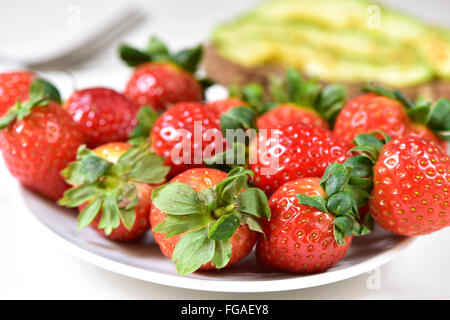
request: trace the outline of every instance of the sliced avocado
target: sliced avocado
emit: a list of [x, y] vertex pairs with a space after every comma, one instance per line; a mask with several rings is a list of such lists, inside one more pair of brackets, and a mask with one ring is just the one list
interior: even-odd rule
[[328, 81], [363, 82], [369, 80], [379, 81], [397, 87], [413, 85], [425, 82], [433, 77], [433, 71], [420, 54], [412, 48], [397, 42], [375, 36], [368, 36], [358, 31], [346, 29], [336, 32], [307, 23], [292, 22], [288, 23], [246, 22], [241, 22], [231, 26], [217, 29], [214, 38], [214, 42], [220, 54], [247, 67], [253, 67], [263, 64], [272, 64], [285, 67], [290, 66], [298, 68], [310, 76], [316, 76]]
[[[379, 81], [388, 85], [398, 87], [406, 87], [427, 82], [436, 77], [450, 80], [450, 31], [435, 28], [407, 14], [381, 6], [377, 2], [365, 0], [270, 0], [232, 22], [217, 28], [213, 36], [213, 42], [220, 54], [249, 68], [267, 64], [296, 67], [309, 76], [317, 76], [329, 81]], [[379, 28], [373, 24], [374, 17], [380, 9]]]

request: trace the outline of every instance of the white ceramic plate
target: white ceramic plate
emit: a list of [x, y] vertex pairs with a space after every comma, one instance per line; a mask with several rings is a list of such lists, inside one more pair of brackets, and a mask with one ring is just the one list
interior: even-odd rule
[[142, 239], [129, 243], [119, 243], [110, 241], [100, 235], [94, 230], [87, 228], [80, 232], [76, 232], [76, 211], [58, 207], [53, 203], [19, 186], [20, 198], [18, 202], [25, 206], [34, 216], [40, 222], [55, 234], [55, 241], [59, 241], [68, 251], [81, 259], [107, 270], [131, 277], [155, 283], [177, 287], [201, 290], [223, 292], [266, 292], [299, 289], [322, 285], [350, 278], [372, 270], [386, 263], [392, 259], [413, 242], [413, 238], [400, 237], [379, 229], [368, 236], [354, 240], [349, 251], [343, 260], [337, 265], [324, 273], [304, 276], [265, 270], [257, 265], [253, 253], [241, 262], [230, 269], [213, 272], [200, 272], [184, 277], [178, 275], [175, 266], [169, 259], [162, 255], [150, 232]]

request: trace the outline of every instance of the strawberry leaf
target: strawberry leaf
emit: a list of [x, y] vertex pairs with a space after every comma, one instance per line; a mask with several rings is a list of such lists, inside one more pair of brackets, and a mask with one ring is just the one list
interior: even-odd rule
[[210, 187], [205, 189], [204, 189], [199, 192], [198, 193], [199, 199], [208, 206], [211, 210], [215, 210], [217, 208], [216, 201], [217, 195], [214, 189], [215, 188]]
[[120, 209], [120, 219], [128, 231], [130, 231], [132, 228], [135, 222], [136, 217], [136, 213], [134, 208], [130, 209]]
[[237, 210], [243, 213], [252, 215], [256, 217], [270, 219], [271, 213], [265, 193], [261, 190], [257, 188], [250, 188], [245, 190], [238, 195], [236, 200], [237, 206]]
[[135, 127], [130, 134], [128, 142], [133, 145], [136, 145], [141, 143], [150, 137], [150, 132], [155, 122], [159, 115], [152, 109], [147, 106], [143, 106], [140, 110], [137, 117], [138, 123]]
[[163, 165], [165, 159], [149, 151], [147, 151], [144, 155], [137, 160], [126, 175], [130, 181], [142, 182], [150, 184], [158, 184], [164, 182], [166, 176], [170, 170], [170, 167]]
[[215, 189], [217, 195], [218, 207], [226, 206], [228, 204], [234, 201], [239, 192], [245, 187], [247, 186], [248, 176], [253, 176], [253, 171], [240, 167], [232, 169], [229, 173], [227, 177], [218, 184]]
[[87, 185], [82, 185], [78, 187], [67, 190], [64, 195], [58, 202], [59, 205], [68, 207], [73, 208], [77, 207], [86, 202], [101, 194], [101, 190], [94, 184], [85, 184]]
[[222, 132], [226, 135], [228, 130], [244, 129], [245, 130], [251, 128], [256, 128], [256, 116], [254, 112], [250, 108], [243, 106], [240, 107], [236, 107], [229, 110], [225, 113], [221, 115], [220, 119], [220, 123]]
[[193, 48], [183, 50], [171, 56], [171, 61], [175, 62], [179, 66], [189, 72], [194, 73], [197, 69], [203, 55], [203, 48], [201, 44]]
[[170, 170], [169, 166], [163, 166], [164, 158], [159, 156], [152, 152], [151, 152], [147, 143], [137, 145], [133, 146], [126, 151], [120, 158], [115, 168], [116, 173], [125, 180], [155, 184], [161, 183], [165, 181], [165, 177]]
[[346, 236], [351, 236], [353, 233], [354, 220], [355, 219], [350, 216], [340, 216], [335, 218], [333, 232], [334, 230], [334, 237], [338, 245], [345, 245], [346, 243]]
[[90, 224], [91, 224], [98, 214], [102, 206], [103, 200], [102, 196], [97, 196], [93, 201], [89, 203], [79, 215], [78, 218], [78, 227], [77, 229], [78, 231], [86, 227]]
[[60, 104], [62, 103], [61, 95], [60, 95], [59, 91], [53, 84], [46, 80], [41, 78], [36, 79], [32, 82], [40, 84], [44, 87], [43, 88], [44, 94], [48, 99], [57, 103]]
[[321, 90], [315, 102], [314, 108], [330, 123], [333, 124], [337, 116], [344, 105], [347, 94], [347, 90], [346, 87], [338, 85], [328, 85]]
[[330, 197], [327, 202], [327, 209], [331, 212], [335, 213], [337, 216], [352, 215], [358, 215], [358, 206], [355, 198], [352, 193], [347, 192], [343, 191], [335, 194]]
[[186, 215], [190, 214], [203, 213], [208, 211], [207, 207], [200, 199], [196, 191], [190, 186], [184, 183], [174, 182], [160, 186], [152, 191], [152, 198], [153, 204], [160, 210], [168, 214], [175, 215]]
[[211, 261], [212, 264], [216, 266], [217, 269], [221, 269], [227, 265], [231, 257], [232, 253], [232, 246], [229, 240], [225, 240], [221, 241], [215, 241], [215, 248], [214, 255]]
[[361, 236], [369, 234], [371, 231], [369, 228], [355, 221], [353, 227], [352, 234], [356, 236]]
[[177, 270], [180, 275], [186, 275], [195, 271], [201, 267], [204, 264], [212, 260], [215, 254], [215, 241], [208, 238], [208, 232], [207, 228], [203, 228], [182, 236], [176, 246], [172, 256], [172, 261], [176, 263]]
[[215, 222], [210, 224], [208, 228], [208, 238], [215, 240], [228, 240], [236, 231], [240, 224], [240, 220], [238, 216], [234, 213], [230, 213], [230, 214], [222, 216]]
[[261, 233], [265, 236], [265, 234], [261, 225], [260, 221], [255, 217], [251, 215], [245, 214], [241, 214], [241, 221], [243, 224], [247, 224], [250, 230], [255, 231]]
[[153, 232], [156, 232], [166, 234], [165, 239], [173, 236], [178, 235], [198, 229], [206, 226], [210, 223], [215, 221], [210, 215], [202, 214], [192, 214], [184, 216], [166, 214], [167, 219], [162, 222], [153, 228]]
[[123, 61], [127, 63], [127, 65], [131, 67], [135, 67], [141, 64], [152, 61], [149, 55], [149, 54], [143, 51], [139, 50], [127, 45], [121, 45], [119, 48], [119, 53], [120, 57]]
[[440, 98], [431, 109], [430, 113], [427, 120], [427, 125], [432, 129], [436, 131], [450, 131], [450, 100], [446, 98]]
[[170, 53], [167, 47], [161, 40], [156, 37], [151, 37], [148, 44], [146, 49], [146, 53], [151, 57], [151, 61], [169, 60]]
[[98, 227], [99, 229], [103, 229], [106, 235], [110, 235], [112, 231], [120, 225], [120, 210], [118, 206], [117, 197], [117, 192], [110, 192], [106, 193], [102, 208], [102, 215]]
[[329, 197], [342, 190], [350, 179], [351, 169], [351, 168], [345, 169], [347, 168], [342, 167], [335, 170], [331, 176], [326, 180], [325, 185], [325, 190], [328, 196]]
[[372, 169], [373, 165], [372, 161], [366, 157], [365, 156], [357, 155], [358, 156], [351, 157], [343, 163], [344, 167], [349, 168], [351, 168], [351, 177], [353, 178], [370, 177], [372, 173]]
[[324, 197], [318, 196], [307, 196], [303, 194], [297, 194], [296, 197], [298, 199], [299, 203], [305, 205], [313, 207], [317, 209], [322, 212], [328, 212], [326, 205], [326, 200]]

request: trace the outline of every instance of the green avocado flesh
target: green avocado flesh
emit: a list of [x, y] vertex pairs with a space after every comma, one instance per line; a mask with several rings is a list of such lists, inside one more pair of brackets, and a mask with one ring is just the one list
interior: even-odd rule
[[450, 79], [450, 31], [429, 26], [419, 20], [393, 10], [374, 5], [371, 1], [359, 0], [270, 0], [251, 12], [229, 23], [219, 26], [214, 32], [212, 42], [219, 54], [245, 67], [255, 67], [269, 65], [284, 67], [296, 67], [308, 76], [316, 76], [323, 80], [337, 82], [356, 82], [375, 81], [399, 88], [422, 84], [436, 78]]

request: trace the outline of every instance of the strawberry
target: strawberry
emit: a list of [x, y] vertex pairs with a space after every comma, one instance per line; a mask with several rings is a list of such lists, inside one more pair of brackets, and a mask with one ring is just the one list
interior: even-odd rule
[[154, 190], [152, 194], [152, 206], [150, 219], [155, 239], [164, 255], [172, 258], [176, 265], [179, 274], [184, 275], [200, 270], [220, 269], [234, 264], [241, 260], [251, 252], [256, 240], [256, 232], [262, 232], [259, 219], [266, 219], [270, 217], [270, 211], [265, 194], [261, 190], [247, 187], [248, 175], [252, 175], [251, 171], [238, 168], [231, 170], [228, 175], [221, 171], [214, 169], [197, 168], [186, 171], [175, 177], [168, 183]]
[[29, 100], [24, 102], [18, 101], [0, 121], [0, 148], [9, 171], [25, 186], [40, 193], [45, 196], [55, 200], [60, 198], [68, 186], [59, 172], [75, 159], [78, 146], [84, 142], [84, 137], [78, 126], [61, 106], [55, 102], [49, 100], [49, 95], [44, 92], [46, 87], [42, 81], [36, 81], [30, 87]]
[[374, 169], [374, 188], [371, 195], [370, 204], [370, 212], [374, 219], [385, 229], [401, 235], [421, 235], [433, 232], [450, 225], [450, 207], [449, 202], [450, 190], [450, 161], [448, 156], [445, 152], [428, 141], [417, 137], [409, 136], [390, 141], [382, 148]]
[[408, 135], [415, 136], [420, 138], [425, 139], [436, 145], [440, 147], [444, 150], [446, 150], [447, 146], [447, 141], [436, 136], [436, 134], [425, 125], [418, 123], [410, 123], [410, 124], [408, 128]]
[[444, 98], [439, 100], [434, 104], [428, 101], [424, 101], [420, 103], [416, 104], [410, 101], [397, 91], [390, 91], [386, 89], [378, 87], [368, 86], [362, 90], [369, 92], [347, 102], [337, 118], [335, 124], [334, 131], [337, 136], [347, 142], [350, 142], [358, 133], [368, 133], [381, 130], [393, 138], [400, 138], [407, 135], [414, 135], [429, 139], [439, 145], [443, 146], [445, 145], [443, 132], [450, 130], [450, 101]]
[[257, 127], [261, 129], [266, 129], [275, 128], [284, 125], [294, 123], [301, 123], [311, 125], [322, 128], [326, 129], [330, 128], [328, 122], [313, 109], [299, 107], [295, 105], [286, 103], [277, 106], [271, 109], [257, 119]]
[[89, 225], [106, 237], [113, 240], [127, 241], [137, 238], [150, 229], [149, 217], [151, 205], [151, 194], [153, 189], [164, 181], [169, 168], [162, 165], [164, 159], [150, 152], [147, 143], [132, 147], [125, 143], [117, 142], [100, 146], [92, 151], [83, 146], [79, 148], [76, 161], [71, 163], [62, 173], [68, 183], [75, 187], [65, 192], [64, 197], [59, 200], [59, 204], [70, 208], [79, 207], [78, 231]]
[[351, 142], [355, 136], [361, 133], [368, 133], [376, 131], [382, 131], [394, 138], [398, 138], [404, 136], [408, 132], [409, 119], [405, 109], [398, 101], [372, 93], [366, 93], [347, 102], [337, 117], [334, 128], [335, 135], [344, 141]]
[[219, 100], [214, 101], [207, 103], [207, 105], [221, 115], [229, 111], [230, 109], [242, 106], [246, 106], [247, 104], [242, 99], [234, 97], [230, 97], [230, 98]]
[[86, 137], [86, 143], [90, 149], [109, 142], [115, 142], [126, 141], [129, 135], [137, 123], [136, 116], [138, 112], [138, 107], [121, 94], [111, 89], [98, 87], [75, 91], [64, 104], [65, 108], [72, 117], [79, 125]]
[[302, 123], [316, 126], [328, 129], [329, 125], [328, 120], [331, 124], [342, 106], [346, 95], [346, 88], [335, 85], [330, 85], [324, 88], [322, 88], [315, 78], [306, 82], [297, 70], [288, 68], [284, 78], [271, 78], [271, 84], [270, 89], [272, 102], [268, 111], [260, 116], [257, 123], [259, 128], [269, 129], [282, 125], [296, 123]]
[[[151, 132], [151, 146], [153, 151], [166, 158], [166, 165], [172, 167], [170, 174], [172, 177], [190, 168], [200, 167], [204, 167], [203, 160], [203, 151], [207, 150], [213, 150], [221, 144], [223, 149], [225, 144], [221, 131], [219, 114], [204, 104], [191, 102], [189, 103], [180, 103], [176, 104], [162, 114], [155, 122]], [[208, 137], [205, 134], [209, 131], [212, 135], [220, 138]]]
[[15, 104], [17, 100], [23, 101], [28, 99], [30, 86], [36, 74], [26, 71], [17, 71], [13, 72], [0, 73], [0, 116], [2, 116]]
[[248, 167], [255, 172], [254, 184], [270, 195], [284, 183], [288, 181], [304, 177], [320, 177], [324, 172], [327, 166], [333, 162], [337, 162], [341, 163], [347, 159], [347, 152], [351, 146], [343, 143], [333, 135], [332, 131], [299, 123], [281, 126], [277, 129], [268, 130], [267, 132], [260, 131], [256, 139], [253, 140], [250, 145], [250, 154], [253, 158]]
[[266, 237], [259, 237], [256, 250], [257, 259], [260, 264], [281, 270], [299, 273], [310, 273], [323, 271], [335, 265], [345, 256], [354, 235], [366, 235], [370, 230], [358, 223], [358, 208], [363, 206], [367, 203], [368, 195], [371, 185], [365, 182], [371, 181], [372, 164], [369, 158], [360, 155], [348, 159], [344, 164], [333, 163], [329, 165], [321, 179], [316, 177], [296, 179], [285, 183], [273, 194], [269, 201], [269, 205], [272, 213], [270, 220], [263, 225]]
[[124, 45], [120, 47], [120, 57], [130, 66], [137, 67], [126, 85], [125, 95], [138, 106], [148, 105], [157, 111], [165, 110], [173, 104], [178, 102], [189, 101], [201, 101], [203, 98], [203, 88], [199, 81], [195, 78], [193, 74], [196, 70], [202, 56], [202, 46], [198, 46], [194, 48], [181, 51], [175, 54], [171, 54], [165, 45], [159, 40], [153, 37], [150, 41], [147, 50], [143, 51]]

